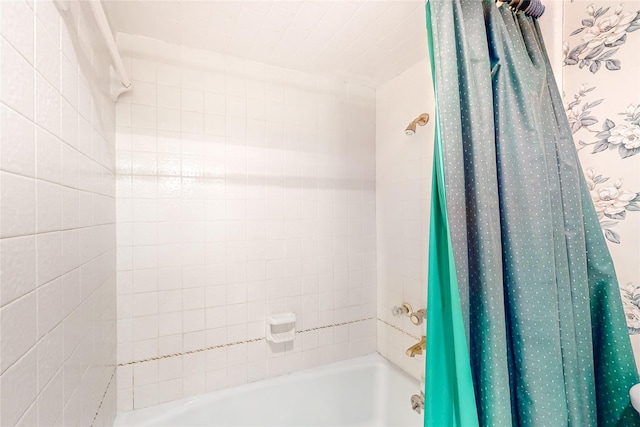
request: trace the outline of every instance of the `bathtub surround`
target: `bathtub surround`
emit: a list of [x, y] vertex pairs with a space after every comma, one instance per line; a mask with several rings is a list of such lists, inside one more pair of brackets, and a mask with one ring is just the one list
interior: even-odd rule
[[[151, 304], [168, 304], [167, 297], [173, 294], [178, 300], [173, 309], [169, 308], [158, 309], [158, 318], [175, 319], [178, 323], [185, 322], [184, 314], [201, 309], [188, 304], [184, 310], [179, 301], [187, 292], [205, 292], [204, 304], [211, 304], [206, 300], [209, 293], [218, 292], [210, 298], [229, 298], [229, 292], [239, 288], [242, 293], [245, 285], [225, 284], [228, 273], [219, 273], [218, 280], [214, 285], [195, 286], [175, 284], [176, 289], [159, 289], [163, 274], [155, 273], [155, 269], [126, 267], [120, 269], [121, 303], [120, 325], [126, 328], [119, 338], [125, 341], [121, 346], [119, 376], [119, 410], [125, 411], [225, 387], [276, 375], [350, 356], [362, 351], [377, 351], [417, 379], [423, 377], [424, 361], [422, 357], [408, 358], [404, 353], [405, 349], [419, 341], [424, 332], [424, 326], [415, 326], [406, 318], [396, 318], [391, 315], [391, 307], [402, 301], [408, 301], [416, 308], [424, 307], [426, 299], [426, 255], [427, 229], [423, 226], [428, 215], [427, 202], [430, 190], [430, 167], [432, 155], [432, 123], [417, 129], [416, 135], [408, 137], [398, 127], [398, 123], [404, 124], [423, 112], [433, 113], [431, 89], [428, 82], [428, 63], [424, 61], [412, 67], [404, 73], [376, 90], [375, 94], [376, 122], [372, 125], [373, 109], [373, 90], [353, 85], [366, 93], [364, 116], [369, 120], [360, 124], [354, 123], [340, 111], [353, 103], [353, 98], [345, 97], [346, 84], [225, 56], [221, 56], [190, 50], [144, 38], [120, 34], [120, 47], [128, 62], [136, 83], [137, 91], [144, 90], [144, 95], [133, 93], [122, 98], [119, 106], [118, 161], [119, 188], [128, 192], [118, 193], [119, 207], [118, 214], [124, 224], [118, 230], [119, 250], [128, 264], [134, 251], [147, 250], [151, 245], [141, 240], [134, 245], [132, 241], [135, 227], [139, 236], [143, 227], [149, 227], [151, 221], [133, 220], [129, 183], [133, 184], [133, 179], [150, 178], [155, 174], [156, 182], [162, 184], [166, 195], [166, 184], [173, 183], [182, 185], [196, 180], [207, 181], [209, 190], [218, 188], [218, 193], [211, 202], [205, 199], [205, 209], [222, 208], [231, 203], [236, 205], [232, 191], [237, 182], [228, 178], [225, 193], [224, 174], [234, 178], [225, 168], [226, 163], [235, 168], [237, 163], [231, 163], [238, 141], [225, 134], [236, 118], [242, 119], [242, 113], [247, 127], [266, 121], [267, 130], [273, 125], [270, 116], [283, 117], [290, 113], [278, 112], [285, 108], [292, 109], [264, 99], [274, 89], [273, 84], [281, 84], [285, 102], [289, 95], [285, 80], [296, 80], [298, 88], [312, 84], [311, 94], [316, 91], [315, 101], [310, 102], [311, 109], [317, 111], [317, 122], [309, 117], [300, 123], [305, 128], [318, 126], [319, 132], [326, 132], [322, 127], [332, 128], [334, 139], [327, 137], [316, 140], [329, 145], [330, 154], [324, 153], [320, 144], [317, 158], [326, 175], [338, 174], [333, 180], [333, 195], [329, 199], [327, 191], [320, 191], [326, 195], [318, 203], [320, 223], [330, 222], [344, 230], [340, 204], [347, 200], [337, 184], [341, 169], [355, 164], [356, 157], [347, 153], [355, 153], [353, 143], [360, 145], [368, 165], [369, 174], [373, 174], [372, 163], [373, 147], [362, 143], [371, 144], [375, 136], [368, 132], [376, 131], [375, 137], [379, 145], [375, 148], [379, 154], [377, 170], [378, 189], [382, 188], [375, 207], [370, 198], [362, 209], [360, 221], [356, 217], [348, 220], [350, 240], [358, 237], [353, 232], [362, 228], [368, 239], [374, 239], [375, 232], [371, 228], [374, 220], [373, 209], [385, 217], [375, 225], [386, 233], [384, 248], [377, 253], [377, 263], [384, 263], [384, 273], [376, 279], [384, 281], [376, 287], [375, 267], [376, 261], [372, 253], [367, 254], [363, 265], [367, 288], [345, 292], [345, 286], [351, 290], [360, 273], [356, 270], [345, 275], [340, 247], [341, 238], [326, 228], [329, 233], [334, 235], [330, 240], [334, 242], [333, 271], [322, 273], [318, 276], [320, 286], [333, 275], [333, 288], [320, 289], [319, 302], [321, 308], [318, 315], [327, 319], [318, 326], [305, 327], [304, 322], [298, 326], [298, 342], [291, 348], [284, 346], [272, 348], [264, 341], [264, 316], [268, 313], [262, 308], [258, 314], [246, 312], [250, 319], [247, 324], [253, 334], [236, 335], [236, 330], [244, 331], [245, 327], [237, 324], [237, 319], [225, 326], [225, 317], [234, 315], [226, 305], [244, 304], [242, 299], [238, 302], [216, 302], [214, 307], [205, 308], [205, 319], [204, 334], [200, 331], [173, 333], [169, 336], [160, 333], [160, 319], [158, 322], [158, 337], [135, 341], [124, 337], [132, 337], [131, 324], [156, 315], [132, 315], [137, 303], [137, 311], [144, 307], [138, 302], [150, 297]], [[279, 163], [282, 159], [300, 159], [288, 135], [267, 135], [267, 146], [260, 140], [252, 140], [260, 135], [246, 136], [247, 170], [254, 165], [263, 171], [264, 161], [253, 162], [252, 157], [262, 158], [264, 150], [268, 161]], [[184, 150], [193, 150], [190, 146], [192, 140], [198, 142], [198, 137], [204, 141], [205, 159], [200, 165], [209, 170], [204, 170], [201, 177], [193, 177], [191, 172], [184, 173], [185, 160], [192, 162], [198, 155]], [[158, 205], [168, 213], [167, 209], [173, 205], [173, 214], [187, 215], [191, 212], [184, 206], [197, 205], [176, 194], [158, 197]], [[134, 129], [131, 125], [133, 110], [140, 111], [148, 107], [155, 110], [157, 129]], [[180, 122], [186, 116], [204, 113], [204, 127], [216, 120], [218, 129], [193, 132], [183, 132]], [[345, 322], [341, 320], [347, 311], [346, 307], [356, 305], [347, 310], [361, 312], [357, 298], [363, 297], [372, 305], [374, 301], [376, 291], [379, 303], [375, 312], [368, 308], [365, 315], [356, 315]], [[205, 252], [223, 254], [227, 259], [236, 243], [225, 243], [219, 238], [218, 242], [205, 243]], [[248, 283], [247, 291], [258, 295], [258, 304], [247, 303], [248, 307], [262, 307], [268, 295], [264, 295], [264, 285], [259, 283]], [[149, 272], [153, 274], [152, 292], [143, 286], [132, 292], [133, 274], [142, 281]], [[242, 251], [232, 259], [213, 262], [206, 260], [208, 271], [218, 268], [234, 267]], [[160, 238], [161, 227], [167, 227], [173, 220], [158, 218], [150, 228]], [[221, 225], [220, 221], [226, 221], [227, 212], [220, 212], [209, 220], [205, 212], [204, 222], [214, 225]], [[330, 153], [340, 153], [349, 155], [345, 166], [328, 168], [339, 159]], [[204, 83], [196, 89], [188, 87], [190, 79], [204, 74]], [[194, 107], [192, 97], [196, 91], [204, 92], [203, 106]], [[276, 227], [275, 231], [281, 233], [282, 221], [277, 217], [267, 219], [269, 227]], [[267, 249], [263, 237], [257, 242], [247, 242], [247, 249], [257, 246], [261, 252]], [[257, 199], [265, 199], [282, 191], [268, 184], [266, 193]], [[265, 238], [270, 251], [277, 248], [279, 236]], [[206, 315], [218, 317], [214, 332], [207, 325]], [[262, 266], [262, 261], [249, 258], [255, 256], [248, 250], [246, 255], [250, 265]], [[151, 148], [139, 148], [136, 153], [135, 147], [147, 147], [149, 135], [155, 135], [156, 145]], [[346, 141], [344, 136], [346, 124], [340, 120], [348, 119], [348, 130], [355, 140]], [[263, 226], [265, 219], [248, 217], [248, 223]], [[154, 200], [150, 198], [138, 200], [138, 209], [143, 209], [146, 201], [154, 205]], [[155, 82], [145, 82], [149, 77], [140, 77], [155, 70]], [[319, 239], [319, 251], [327, 250], [327, 239]], [[244, 89], [240, 96], [246, 96], [244, 103], [231, 91]], [[251, 199], [256, 198], [248, 193], [247, 207], [257, 205]], [[166, 172], [171, 160], [175, 169], [170, 175]], [[330, 319], [331, 297], [334, 305], [334, 317]], [[284, 139], [286, 145], [279, 150], [278, 139]], [[186, 87], [182, 87], [182, 73], [186, 73]], [[368, 186], [372, 186], [372, 175], [361, 175], [370, 181]], [[200, 221], [189, 217], [184, 222], [196, 223]], [[231, 220], [230, 225], [241, 225], [242, 221]], [[346, 263], [360, 262], [350, 256]], [[155, 97], [155, 101], [145, 100], [144, 96]], [[265, 265], [274, 265], [274, 261], [267, 259]], [[284, 258], [291, 258], [292, 252], [287, 251]], [[271, 179], [267, 183], [278, 183], [283, 181]], [[271, 280], [266, 286], [275, 285], [276, 280]], [[291, 227], [290, 221], [285, 220], [285, 227]], [[139, 162], [145, 158], [149, 162], [145, 165]], [[174, 250], [167, 253], [165, 257], [175, 254]], [[421, 248], [419, 254], [412, 251], [416, 248]], [[306, 308], [296, 312], [304, 315]], [[282, 77], [286, 75], [295, 76], [295, 79]], [[246, 210], [247, 215], [254, 215], [251, 210]], [[265, 181], [256, 180], [260, 187]], [[367, 197], [373, 196], [373, 192], [366, 192]], [[272, 200], [278, 205], [280, 197]], [[126, 186], [119, 187], [126, 178]], [[345, 279], [350, 281], [351, 285], [345, 285]], [[173, 101], [168, 100], [166, 96], [173, 96]], [[287, 349], [285, 353], [278, 353], [283, 348]], [[322, 263], [325, 255], [317, 259]], [[193, 367], [193, 371], [188, 372], [187, 367]], [[262, 209], [263, 200], [257, 206]], [[378, 330], [377, 339], [372, 336]], [[203, 245], [196, 241], [193, 246]], [[165, 172], [158, 173], [161, 166]], [[225, 337], [223, 330], [231, 335]], [[132, 173], [135, 164], [137, 173]], [[321, 83], [310, 83], [310, 79]], [[324, 184], [320, 180], [318, 189]], [[290, 279], [285, 279], [285, 283], [291, 283]], [[254, 233], [249, 228], [246, 233]], [[333, 116], [326, 117], [332, 111]], [[158, 289], [157, 296], [152, 295]], [[226, 88], [231, 83], [234, 87]], [[186, 163], [186, 168], [193, 167]], [[204, 112], [205, 108], [213, 110]], [[225, 160], [219, 161], [221, 155]], [[119, 210], [124, 206], [126, 211]], [[167, 247], [166, 241], [162, 246]]]
[[0, 243], [1, 258], [0, 295], [1, 360], [0, 365], [0, 424], [4, 426], [89, 425], [111, 425], [115, 417], [116, 322], [115, 241], [114, 104], [108, 97], [108, 58], [103, 42], [89, 30], [94, 25], [81, 2], [68, 2], [69, 10], [61, 15], [51, 1], [0, 1], [0, 171], [1, 204]]
[[376, 89], [376, 210], [377, 232], [377, 351], [402, 369], [418, 379], [424, 375], [424, 357], [409, 358], [405, 354], [406, 349], [420, 340], [425, 333], [425, 325], [415, 326], [406, 316], [396, 317], [392, 315], [391, 309], [406, 301], [416, 310], [426, 307], [428, 243], [429, 197], [431, 189], [431, 167], [433, 155], [433, 120], [424, 127], [418, 127], [415, 134], [411, 136], [406, 135], [403, 126], [425, 111], [433, 118], [434, 108], [428, 60], [422, 60], [391, 80]]
[[[177, 46], [142, 37], [119, 34], [118, 42], [136, 89], [120, 98], [117, 107], [118, 360], [119, 411], [124, 411], [281, 374], [375, 351], [375, 218], [374, 173], [375, 103], [373, 89], [230, 57]], [[270, 345], [264, 341], [266, 314], [295, 311], [299, 332], [293, 344]]]

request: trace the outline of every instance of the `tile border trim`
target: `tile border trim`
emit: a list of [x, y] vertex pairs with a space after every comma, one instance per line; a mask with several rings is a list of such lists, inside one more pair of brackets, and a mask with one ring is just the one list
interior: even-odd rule
[[[118, 367], [129, 366], [141, 363], [158, 360], [201, 352], [210, 350], [255, 342], [264, 341], [265, 337], [256, 338], [222, 344], [186, 351], [159, 356], [117, 364]], [[360, 319], [321, 326], [305, 329], [295, 332], [298, 334], [302, 334], [318, 330], [342, 326], [348, 325], [371, 320], [375, 320], [374, 316]]]
[[377, 320], [394, 329], [414, 339], [419, 341], [421, 338], [414, 335], [382, 319], [378, 317]]

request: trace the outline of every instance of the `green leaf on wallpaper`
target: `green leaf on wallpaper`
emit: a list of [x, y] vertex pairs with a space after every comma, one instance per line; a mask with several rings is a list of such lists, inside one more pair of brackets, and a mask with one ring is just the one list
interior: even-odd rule
[[[605, 130], [609, 130], [615, 127], [615, 124], [612, 120], [608, 119], [607, 118], [603, 124], [603, 129]], [[609, 136], [608, 134], [607, 136]]]
[[610, 59], [605, 62], [605, 65], [608, 70], [616, 71], [621, 69], [620, 60], [614, 59]]
[[604, 45], [607, 47], [613, 47], [621, 45], [625, 43], [626, 41], [627, 36], [625, 33], [624, 35], [613, 42], [611, 43], [605, 43]]
[[637, 30], [640, 29], [640, 24], [634, 24], [636, 23], [632, 24], [624, 31], [628, 32], [632, 32]]
[[564, 61], [565, 64], [568, 65], [576, 65], [578, 62], [579, 61], [575, 58], [571, 57], [567, 57]]
[[573, 31], [570, 35], [571, 36], [578, 34], [584, 30], [585, 30], [585, 27], [582, 27], [578, 29]]
[[584, 58], [585, 60], [589, 59], [593, 59], [601, 53], [605, 48], [605, 47], [602, 43], [591, 50]]
[[623, 211], [613, 214], [606, 214], [604, 215], [613, 220], [624, 220], [626, 217], [626, 212], [624, 209]]
[[640, 211], [640, 205], [633, 203], [631, 203], [627, 205], [626, 208], [628, 211]]
[[571, 128], [572, 134], [575, 134], [582, 126], [580, 122], [576, 121], [571, 124]]
[[600, 61], [594, 61], [590, 66], [589, 68], [590, 72], [594, 73], [594, 74], [600, 69], [601, 63]]
[[582, 23], [582, 25], [586, 27], [590, 27], [593, 26], [594, 22], [595, 22], [594, 19], [590, 18], [586, 18], [588, 19], [583, 19], [581, 23]]
[[583, 118], [582, 118], [581, 122], [582, 126], [590, 126], [598, 122], [598, 120], [596, 117], [592, 116], [588, 116]]
[[568, 56], [571, 57], [576, 57], [583, 52], [587, 48], [588, 44], [587, 43], [583, 43], [577, 46], [569, 52]]
[[586, 103], [586, 108], [583, 109], [586, 109], [584, 110], [589, 109], [601, 104], [604, 100], [605, 99], [601, 99], [594, 101], [590, 103]]
[[640, 148], [628, 149], [623, 145], [620, 145], [618, 149], [620, 155], [622, 159], [624, 159], [632, 156], [636, 154], [640, 153]]
[[567, 110], [571, 110], [574, 106], [579, 105], [581, 101], [579, 100], [581, 99], [577, 99], [568, 104], [567, 109]]
[[604, 9], [603, 8], [599, 8], [594, 14], [594, 18], [597, 18], [605, 14], [610, 8], [611, 7], [608, 7]]
[[618, 223], [615, 221], [608, 220], [604, 220], [600, 222], [601, 227], [606, 228], [615, 226]]
[[601, 175], [599, 175], [595, 177], [594, 176], [593, 181], [596, 185], [597, 184], [603, 183], [609, 180], [609, 177], [604, 177]]
[[593, 154], [600, 152], [605, 151], [609, 146], [608, 142], [604, 141], [597, 142], [594, 146], [592, 153]]
[[619, 234], [609, 229], [606, 229], [605, 232], [605, 236], [607, 239], [608, 240], [614, 243], [619, 244], [620, 242], [620, 238]]
[[614, 49], [612, 49], [605, 52], [596, 59], [601, 61], [607, 59], [608, 59], [615, 54], [618, 50], [618, 48]]

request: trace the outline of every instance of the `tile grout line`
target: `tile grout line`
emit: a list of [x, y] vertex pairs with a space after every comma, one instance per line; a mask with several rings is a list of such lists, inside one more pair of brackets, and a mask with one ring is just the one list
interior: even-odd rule
[[417, 337], [406, 331], [384, 320], [380, 318], [377, 318], [377, 320], [398, 331], [405, 334], [406, 335], [417, 340], [419, 340], [422, 338]]
[[[128, 366], [146, 362], [158, 360], [201, 352], [215, 349], [233, 346], [243, 344], [262, 341], [266, 339], [265, 337], [256, 338], [222, 344], [186, 351], [159, 356], [152, 357], [145, 359], [123, 363], [118, 363], [118, 367]], [[342, 326], [366, 321], [370, 320], [374, 320], [374, 317], [369, 317], [356, 320], [332, 324], [296, 331], [296, 334], [306, 333], [318, 330]]]
[[99, 414], [99, 412], [104, 402], [106, 396], [110, 387], [114, 377], [115, 377], [117, 369], [117, 365], [115, 365], [112, 374], [106, 387], [98, 407], [91, 423], [91, 427], [93, 427], [97, 418]]
[[18, 172], [9, 170], [2, 170], [2, 173], [22, 178], [46, 183], [59, 186], [66, 189], [74, 190], [79, 191], [85, 193], [95, 194], [115, 200], [117, 196], [105, 193], [94, 190], [87, 189], [83, 189], [78, 187], [73, 187], [61, 182], [52, 181], [51, 179], [48, 179], [37, 176], [37, 170], [34, 174], [34, 176], [27, 175], [23, 173]]

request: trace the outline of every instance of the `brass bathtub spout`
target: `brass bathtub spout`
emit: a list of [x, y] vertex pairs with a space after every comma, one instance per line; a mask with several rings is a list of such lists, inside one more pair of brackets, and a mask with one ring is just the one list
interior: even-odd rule
[[416, 355], [421, 355], [426, 348], [426, 336], [423, 335], [420, 342], [410, 347], [406, 350], [406, 355], [410, 357], [414, 357]]

